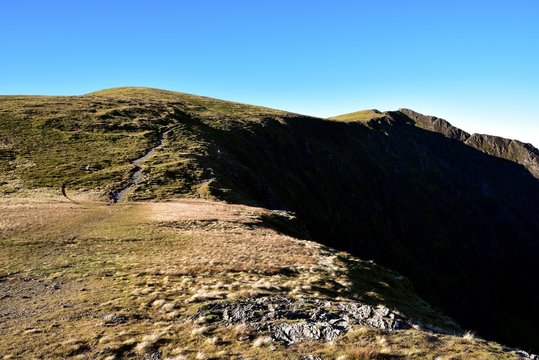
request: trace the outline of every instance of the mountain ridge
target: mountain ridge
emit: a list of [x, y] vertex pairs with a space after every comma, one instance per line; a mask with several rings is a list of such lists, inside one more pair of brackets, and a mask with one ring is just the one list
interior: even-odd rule
[[[427, 116], [419, 113], [412, 110], [404, 108], [397, 110], [413, 120], [421, 126], [431, 131], [440, 133], [449, 138], [457, 140], [465, 144], [482, 151], [490, 155], [516, 162], [527, 168], [534, 177], [539, 178], [539, 150], [529, 143], [524, 143], [518, 140], [505, 138], [498, 136], [475, 133], [471, 134], [454, 126], [446, 120], [433, 116]], [[387, 112], [388, 115], [393, 112]]]
[[434, 132], [442, 134], [448, 138], [456, 140], [491, 155], [501, 158], [516, 162], [527, 168], [534, 177], [539, 178], [539, 150], [530, 143], [525, 143], [518, 140], [492, 135], [475, 133], [471, 134], [461, 129], [454, 126], [446, 120], [435, 116], [428, 115], [424, 115], [413, 110], [405, 108], [401, 108], [395, 111], [381, 112], [377, 110], [364, 110], [352, 113], [330, 117], [329, 119], [344, 121], [363, 121], [367, 123], [384, 116], [392, 116], [401, 113], [413, 121], [415, 125]]

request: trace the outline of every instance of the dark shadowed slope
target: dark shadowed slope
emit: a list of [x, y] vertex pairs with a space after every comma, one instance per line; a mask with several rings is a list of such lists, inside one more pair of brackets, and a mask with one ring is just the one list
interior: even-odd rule
[[264, 124], [229, 130], [214, 137], [225, 159], [207, 164], [215, 173], [215, 193], [235, 201], [255, 200], [266, 206], [294, 210], [305, 223], [315, 239], [352, 251], [363, 258], [372, 258], [409, 276], [423, 295], [457, 319], [464, 327], [477, 329], [481, 335], [532, 347], [538, 335], [533, 320], [539, 315], [534, 305], [539, 299], [534, 284], [539, 279], [536, 267], [537, 241], [539, 237], [539, 183], [521, 166], [509, 161], [492, 157], [459, 142], [415, 126], [410, 119], [400, 113], [371, 123], [369, 128], [360, 123], [338, 123], [292, 116], [281, 122], [268, 119]]
[[194, 96], [157, 90], [128, 88], [109, 90], [80, 97], [54, 98], [0, 97], [0, 135], [8, 140], [2, 149], [2, 191], [15, 193], [38, 187], [59, 187], [66, 182], [68, 191], [104, 191], [109, 187], [121, 188], [128, 182], [133, 169], [130, 163], [158, 143], [159, 136], [170, 129], [164, 146], [145, 163], [144, 178], [132, 192], [130, 199], [168, 199], [186, 196], [213, 197], [235, 202], [294, 211], [313, 239], [338, 248], [346, 249], [363, 258], [370, 258], [409, 277], [422, 296], [454, 318], [465, 328], [476, 330], [480, 335], [513, 345], [537, 349], [539, 308], [537, 257], [539, 233], [539, 182], [520, 164], [488, 154], [464, 143], [470, 136], [439, 119], [425, 119], [406, 110], [375, 115], [371, 121], [333, 121]]

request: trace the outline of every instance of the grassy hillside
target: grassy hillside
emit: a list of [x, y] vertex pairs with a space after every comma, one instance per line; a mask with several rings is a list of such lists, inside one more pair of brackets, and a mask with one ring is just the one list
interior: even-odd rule
[[100, 197], [110, 188], [119, 189], [127, 185], [134, 170], [130, 161], [141, 156], [157, 144], [160, 135], [170, 130], [163, 141], [165, 145], [143, 163], [143, 181], [128, 195], [131, 200], [167, 200], [188, 197], [218, 198], [232, 202], [293, 211], [307, 230], [310, 239], [351, 252], [364, 259], [372, 259], [409, 277], [421, 296], [454, 318], [465, 328], [477, 330], [481, 336], [532, 349], [539, 334], [534, 321], [539, 315], [535, 306], [539, 298], [536, 290], [528, 285], [539, 281], [535, 264], [539, 233], [539, 183], [524, 169], [515, 163], [490, 156], [452, 139], [414, 125], [414, 119], [402, 112], [389, 113], [366, 122], [350, 117], [339, 121], [319, 119], [280, 111], [153, 89], [119, 88], [76, 97], [0, 97], [0, 135], [4, 144], [1, 149], [2, 193], [6, 196], [20, 196], [40, 190], [57, 192], [64, 183], [68, 195], [78, 199]]
[[92, 101], [83, 98], [21, 97], [2, 97], [0, 101], [0, 135], [2, 139], [2, 192], [9, 193], [25, 188], [44, 187], [60, 187], [64, 182], [75, 188], [98, 189], [105, 187], [112, 182], [121, 182], [130, 169], [128, 160], [137, 157], [153, 142], [161, 128], [169, 124], [167, 108], [158, 106], [145, 107], [134, 101], [111, 101], [107, 99]]
[[[274, 228], [279, 216], [264, 209], [198, 200], [158, 203], [128, 203], [110, 207], [101, 203], [85, 201], [79, 204], [58, 200], [45, 203], [27, 203], [39, 198], [4, 199], [0, 201], [1, 230], [0, 245], [0, 351], [5, 358], [40, 358], [225, 359], [235, 358], [256, 359], [295, 358], [310, 355], [328, 359], [431, 358], [442, 355], [454, 358], [517, 359], [517, 353], [498, 344], [472, 337], [440, 333], [440, 329], [463, 334], [451, 321], [429, 306], [415, 294], [408, 280], [388, 269], [307, 240], [290, 237]], [[251, 299], [269, 298], [284, 297], [301, 305], [301, 299], [316, 299], [327, 304], [383, 304], [423, 325], [407, 330], [386, 330], [364, 325], [354, 326], [332, 342], [306, 341], [288, 346], [269, 339], [270, 330], [257, 328], [252, 324], [223, 324], [218, 316], [209, 312], [198, 316], [202, 308], [226, 301], [232, 304]], [[302, 323], [303, 319], [275, 320], [275, 325]]]
[[[173, 172], [174, 179], [171, 190], [162, 185], [154, 191], [174, 195], [191, 193], [203, 175], [199, 164], [194, 162], [196, 156], [204, 154], [208, 144], [189, 128], [195, 118], [204, 118], [220, 129], [226, 129], [231, 121], [238, 123], [260, 123], [263, 116], [278, 116], [285, 113], [279, 111], [162, 90], [141, 88], [119, 88], [106, 90], [78, 97], [46, 97], [8, 96], [0, 97], [0, 136], [2, 143], [0, 150], [0, 181], [2, 193], [16, 193], [28, 188], [47, 187], [59, 188], [65, 183], [70, 190], [94, 190], [102, 192], [109, 188], [118, 188], [127, 183], [132, 167], [128, 162], [141, 156], [156, 143], [158, 136], [167, 130], [173, 128], [171, 146], [159, 154], [159, 165], [152, 168], [151, 179], [166, 179]], [[178, 172], [185, 176], [177, 176]]]

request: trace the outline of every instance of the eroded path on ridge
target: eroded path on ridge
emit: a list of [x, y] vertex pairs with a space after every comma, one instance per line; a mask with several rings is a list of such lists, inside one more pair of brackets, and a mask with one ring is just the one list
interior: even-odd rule
[[[276, 229], [283, 220], [269, 210], [204, 200], [186, 199], [173, 202], [153, 203], [126, 202], [111, 207], [93, 201], [77, 204], [66, 202], [42, 203], [4, 202], [0, 200], [0, 340], [0, 354], [14, 358], [178, 358], [262, 359], [291, 358], [314, 354], [328, 360], [343, 355], [353, 359], [359, 351], [419, 358], [434, 358], [434, 354], [469, 355], [468, 349], [481, 353], [487, 351], [499, 351], [499, 358], [515, 358], [495, 345], [484, 341], [424, 332], [414, 329], [393, 331], [378, 324], [389, 324], [390, 313], [380, 312], [360, 318], [369, 310], [360, 304], [384, 305], [397, 315], [444, 319], [415, 296], [409, 285], [396, 273], [312, 242], [291, 237]], [[337, 328], [319, 324], [332, 321], [323, 312], [338, 314], [342, 307], [356, 322], [329, 342], [293, 341], [291, 337], [316, 335]], [[254, 310], [241, 316], [229, 317], [237, 308]], [[267, 316], [271, 313], [273, 330], [268, 328]], [[317, 317], [312, 322], [304, 316]]]
[[170, 132], [174, 130], [174, 128], [171, 128], [158, 135], [158, 142], [156, 146], [150, 148], [143, 156], [132, 161], [131, 163], [134, 167], [134, 171], [129, 180], [128, 185], [118, 191], [118, 201], [122, 201], [125, 200], [127, 195], [136, 188], [136, 187], [143, 179], [143, 164], [150, 158], [160, 149], [165, 145], [165, 140]]

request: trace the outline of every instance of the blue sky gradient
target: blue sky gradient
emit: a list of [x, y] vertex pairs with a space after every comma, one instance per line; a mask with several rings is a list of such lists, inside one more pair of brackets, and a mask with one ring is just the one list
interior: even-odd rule
[[45, 1], [5, 0], [0, 2], [0, 94], [83, 94], [100, 89], [119, 86], [148, 86], [255, 104], [323, 117], [369, 108], [388, 110], [406, 107], [428, 114], [440, 116], [469, 132], [479, 132], [519, 139], [539, 146], [539, 2], [530, 0], [496, 1], [471, 0], [437, 1], [406, 0], [350, 1], [261, 1], [84, 0], [51, 0]]

